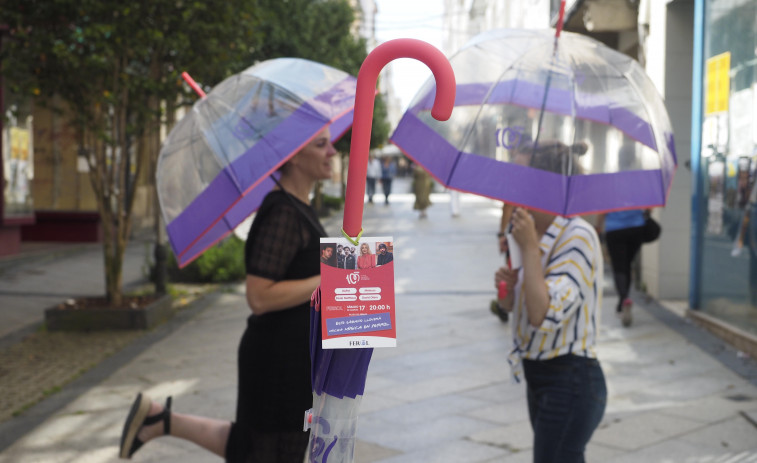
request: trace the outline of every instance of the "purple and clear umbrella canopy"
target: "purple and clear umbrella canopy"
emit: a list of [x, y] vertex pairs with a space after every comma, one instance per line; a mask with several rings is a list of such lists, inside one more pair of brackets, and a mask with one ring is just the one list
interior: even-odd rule
[[[435, 178], [448, 187], [566, 216], [664, 205], [677, 164], [671, 126], [663, 100], [644, 71], [635, 60], [585, 36], [564, 31], [555, 45], [555, 31], [503, 29], [490, 31], [476, 36], [450, 58], [457, 82], [457, 94], [452, 118], [444, 122], [433, 119], [429, 113], [433, 97], [434, 83], [430, 78], [416, 95], [391, 138], [402, 151], [429, 171]], [[544, 156], [556, 157], [548, 162], [544, 161]]]
[[334, 141], [352, 125], [356, 79], [344, 72], [312, 61], [294, 58], [279, 58], [261, 62], [221, 82], [207, 96], [196, 102], [190, 111], [178, 122], [165, 141], [158, 160], [157, 177], [158, 195], [170, 242], [180, 266], [186, 265], [208, 248], [232, 232], [236, 226], [257, 209], [274, 184], [271, 175], [304, 145], [328, 125]]

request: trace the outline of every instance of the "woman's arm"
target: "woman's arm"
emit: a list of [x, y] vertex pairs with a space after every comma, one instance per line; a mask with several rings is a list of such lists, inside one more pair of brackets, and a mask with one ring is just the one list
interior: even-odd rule
[[537, 327], [541, 326], [546, 316], [549, 306], [549, 302], [550, 298], [547, 285], [543, 273], [540, 250], [538, 246], [534, 249], [525, 250], [522, 254], [524, 274], [523, 289], [529, 322], [532, 326]]
[[320, 283], [320, 274], [305, 279], [276, 281], [247, 274], [246, 281], [246, 296], [248, 304], [254, 314], [261, 315], [270, 312], [282, 310], [307, 302]]
[[513, 212], [513, 223], [512, 234], [521, 249], [523, 268], [523, 283], [522, 288], [529, 322], [532, 326], [539, 327], [543, 322], [549, 308], [549, 294], [544, 275], [544, 270], [541, 264], [541, 252], [539, 246], [539, 239], [533, 218], [525, 209], [519, 208]]

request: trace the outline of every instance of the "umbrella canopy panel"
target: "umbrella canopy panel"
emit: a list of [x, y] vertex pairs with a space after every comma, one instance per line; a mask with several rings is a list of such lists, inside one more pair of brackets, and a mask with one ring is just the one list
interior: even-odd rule
[[304, 59], [280, 58], [260, 63], [221, 82], [204, 98], [198, 101], [167, 137], [160, 154], [157, 172], [157, 185], [160, 203], [174, 252], [182, 266], [229, 233], [258, 207], [273, 183], [269, 176], [326, 126], [331, 126], [332, 139], [338, 138], [351, 125], [355, 94], [356, 80], [342, 71]]
[[[664, 202], [676, 164], [671, 125], [661, 97], [636, 61], [588, 37], [565, 32], [561, 36], [555, 53], [554, 31], [505, 29], [490, 31], [476, 37], [450, 58], [457, 80], [455, 108], [449, 121], [435, 121], [429, 113], [434, 91], [433, 81], [428, 81], [416, 96], [391, 139], [410, 157], [423, 164], [440, 182], [451, 187], [566, 215], [634, 207], [660, 205]], [[530, 199], [551, 189], [563, 192], [534, 203]], [[518, 156], [530, 152], [527, 169], [520, 169]], [[555, 159], [543, 163], [549, 151]]]

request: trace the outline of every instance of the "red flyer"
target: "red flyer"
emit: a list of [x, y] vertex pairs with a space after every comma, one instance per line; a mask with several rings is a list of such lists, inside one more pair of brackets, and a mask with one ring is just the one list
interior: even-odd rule
[[396, 340], [394, 276], [394, 256], [393, 239], [389, 237], [361, 237], [356, 245], [345, 238], [320, 238], [321, 262], [321, 297], [322, 347], [326, 349], [353, 348], [396, 347]]

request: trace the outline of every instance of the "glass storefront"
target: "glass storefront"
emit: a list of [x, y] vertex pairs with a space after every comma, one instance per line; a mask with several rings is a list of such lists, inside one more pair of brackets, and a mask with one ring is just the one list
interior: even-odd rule
[[699, 232], [702, 237], [701, 248], [693, 251], [701, 255], [698, 301], [703, 312], [757, 335], [757, 47], [757, 0], [707, 0], [705, 4], [703, 116], [700, 169], [703, 193], [698, 206], [703, 219]]

